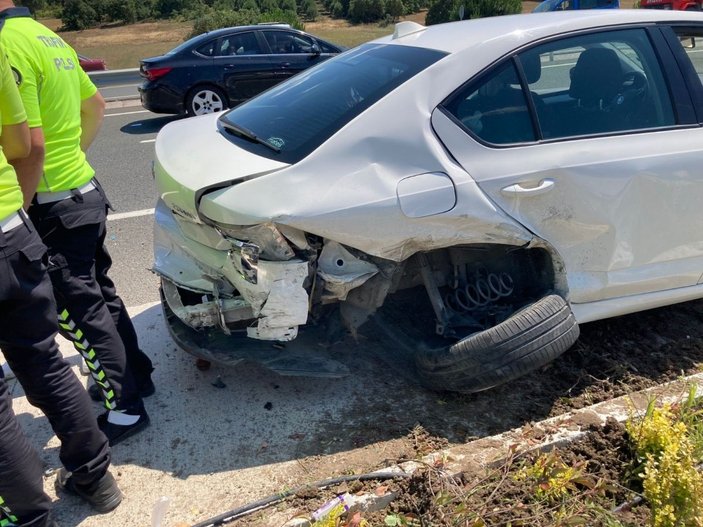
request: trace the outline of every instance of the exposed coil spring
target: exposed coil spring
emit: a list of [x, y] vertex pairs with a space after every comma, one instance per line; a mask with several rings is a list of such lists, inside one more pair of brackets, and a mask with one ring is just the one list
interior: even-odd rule
[[473, 283], [460, 284], [446, 295], [445, 301], [449, 308], [457, 312], [469, 311], [484, 307], [501, 299], [510, 296], [514, 290], [514, 282], [512, 276], [504, 272], [498, 274], [494, 273], [489, 273], [484, 277], [478, 276]]

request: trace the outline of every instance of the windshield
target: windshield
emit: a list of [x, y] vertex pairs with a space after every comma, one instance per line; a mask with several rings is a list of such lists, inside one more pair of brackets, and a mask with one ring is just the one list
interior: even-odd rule
[[388, 93], [445, 55], [442, 51], [394, 45], [369, 44], [354, 49], [306, 71], [237, 107], [220, 117], [220, 131], [238, 145], [259, 155], [294, 164], [305, 157], [355, 117]]

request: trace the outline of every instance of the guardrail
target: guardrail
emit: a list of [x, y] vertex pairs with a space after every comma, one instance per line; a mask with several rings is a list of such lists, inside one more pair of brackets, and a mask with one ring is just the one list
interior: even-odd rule
[[131, 68], [129, 69], [112, 70], [89, 72], [88, 75], [98, 88], [121, 84], [139, 84], [142, 79], [139, 74], [139, 68]]

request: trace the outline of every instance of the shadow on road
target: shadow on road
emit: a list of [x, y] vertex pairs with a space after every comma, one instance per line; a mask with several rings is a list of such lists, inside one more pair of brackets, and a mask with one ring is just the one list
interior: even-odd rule
[[139, 120], [129, 123], [120, 128], [120, 131], [127, 134], [135, 135], [150, 134], [157, 133], [162, 127], [171, 122], [184, 118], [186, 117], [182, 115], [168, 115], [159, 117]]

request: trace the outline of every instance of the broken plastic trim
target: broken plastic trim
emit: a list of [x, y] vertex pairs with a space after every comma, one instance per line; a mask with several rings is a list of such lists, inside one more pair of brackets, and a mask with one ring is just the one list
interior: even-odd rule
[[[228, 324], [253, 319], [254, 315], [251, 306], [241, 299], [220, 298], [219, 294], [215, 294], [215, 300], [194, 305], [184, 306], [178, 291], [178, 286], [167, 278], [162, 277], [162, 286], [164, 298], [175, 315], [186, 325], [196, 330], [219, 326], [225, 333], [229, 333]], [[213, 291], [218, 292], [216, 284], [214, 284]]]
[[235, 258], [239, 257], [240, 259], [242, 275], [246, 281], [252, 284], [258, 284], [258, 272], [257, 268], [259, 261], [260, 250], [259, 247], [251, 243], [230, 239], [231, 243], [236, 246], [238, 250], [230, 250], [228, 254], [229, 258], [234, 262]]

